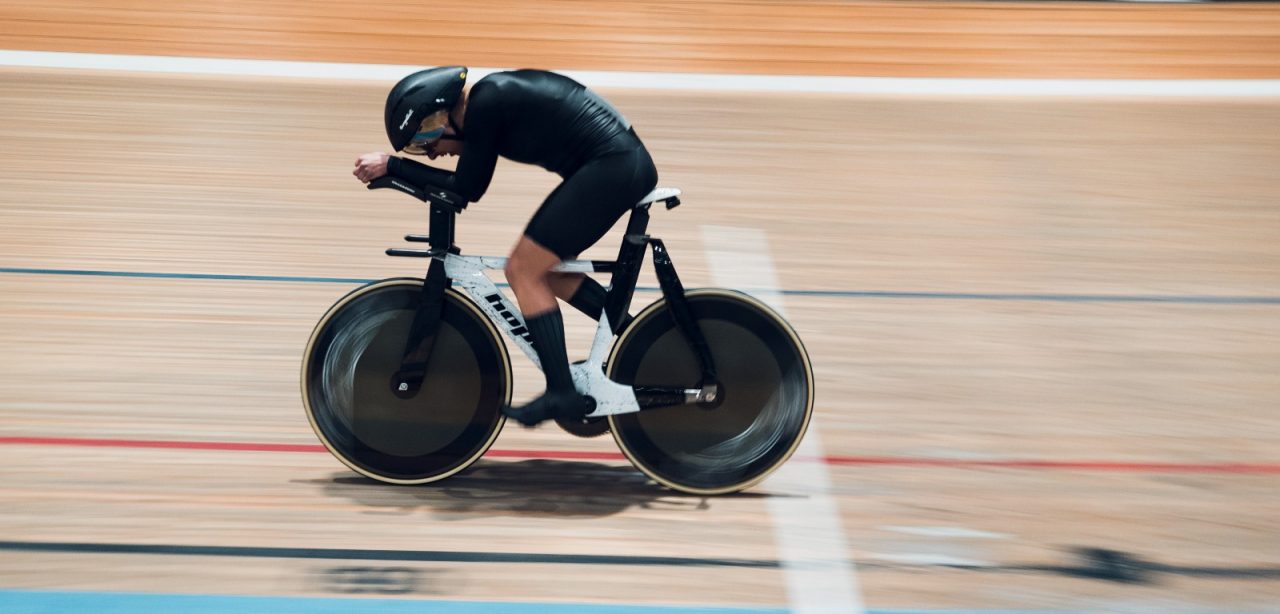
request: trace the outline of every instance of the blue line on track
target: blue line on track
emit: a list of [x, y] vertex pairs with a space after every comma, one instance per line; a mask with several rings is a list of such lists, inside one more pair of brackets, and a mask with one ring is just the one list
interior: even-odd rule
[[896, 292], [884, 291], [832, 291], [792, 290], [783, 291], [783, 295], [825, 297], [858, 298], [936, 299], [955, 300], [1020, 301], [1045, 302], [1126, 302], [1149, 303], [1214, 304], [1280, 304], [1280, 297], [1257, 296], [1201, 295], [1118, 295], [1096, 294], [1081, 295], [1063, 294], [989, 293]]
[[[788, 614], [789, 609], [773, 607], [674, 606], [608, 604], [504, 602], [374, 598], [213, 595], [78, 591], [72, 592], [0, 589], [0, 610], [8, 614], [80, 614], [86, 612], [97, 614], [135, 614], [139, 612], [181, 612], [185, 614], [254, 614], [259, 613], [284, 614], [418, 614], [431, 613], [464, 614]], [[1068, 614], [1060, 610], [907, 609], [871, 610], [866, 614]]]
[[[121, 592], [0, 589], [0, 610], [7, 614], [135, 614], [139, 612], [181, 612], [185, 614], [349, 614], [356, 612], [363, 614], [722, 614], [789, 614], [788, 608], [771, 607], [679, 606], [529, 602], [430, 600], [414, 598], [379, 598], [262, 596]], [[1063, 610], [916, 609], [869, 609], [865, 614], [1069, 614]]]
[[114, 277], [194, 280], [219, 280], [324, 283], [351, 283], [364, 284], [375, 280], [355, 278], [280, 276], [212, 274], [147, 272], [57, 269], [37, 269], [0, 267], [0, 273], [46, 275]]
[[110, 592], [73, 592], [0, 590], [0, 610], [8, 614], [79, 614], [91, 612], [95, 614], [136, 614], [140, 612], [180, 612], [184, 614], [352, 614], [421, 614], [425, 613], [458, 614], [786, 614], [787, 609], [679, 606], [506, 602], [370, 598], [347, 598], [174, 594]]
[[[1008, 293], [860, 291], [787, 290], [783, 290], [782, 295], [834, 298], [906, 299], [911, 300], [965, 300], [1086, 303], [1100, 302], [1247, 305], [1280, 305], [1280, 296], [1184, 295], [1126, 295], [1094, 294]], [[0, 267], [0, 273], [20, 274], [141, 278], [193, 280], [218, 280], [308, 283], [365, 284], [377, 280], [361, 278], [181, 273], [29, 268]], [[658, 292], [657, 287], [637, 287], [638, 292]], [[502, 287], [507, 287], [506, 283], [498, 283]], [[751, 289], [739, 289], [750, 293]]]

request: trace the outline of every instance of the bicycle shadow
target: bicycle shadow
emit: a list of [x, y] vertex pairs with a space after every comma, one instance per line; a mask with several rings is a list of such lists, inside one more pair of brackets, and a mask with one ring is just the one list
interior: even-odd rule
[[439, 482], [420, 485], [396, 486], [344, 472], [322, 482], [326, 496], [348, 499], [368, 510], [364, 513], [400, 515], [427, 512], [440, 520], [450, 521], [489, 516], [585, 518], [610, 516], [632, 508], [698, 512], [710, 510], [712, 498], [760, 498], [769, 495], [742, 493], [711, 498], [679, 493], [655, 484], [633, 467], [582, 461], [539, 459], [512, 461], [483, 459], [463, 472]]

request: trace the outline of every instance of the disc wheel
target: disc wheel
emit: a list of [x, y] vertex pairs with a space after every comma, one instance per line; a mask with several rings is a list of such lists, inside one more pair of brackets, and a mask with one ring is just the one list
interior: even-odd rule
[[[813, 404], [813, 376], [809, 359], [801, 341], [788, 323], [758, 300], [732, 290], [708, 289], [687, 292], [687, 301], [706, 339], [720, 381], [719, 398], [713, 403], [684, 405], [609, 416], [610, 430], [623, 452], [642, 472], [667, 487], [694, 494], [711, 495], [739, 491], [758, 483], [788, 459], [797, 448], [810, 421]], [[609, 377], [621, 384], [637, 386], [698, 388], [701, 371], [696, 357], [675, 324], [663, 299], [647, 307], [618, 338], [609, 361]]]
[[403, 399], [393, 394], [391, 381], [400, 364], [411, 324], [422, 296], [422, 279], [389, 279], [359, 288], [337, 302], [321, 319], [308, 342], [302, 367], [302, 394], [307, 417], [320, 440], [335, 457], [356, 472], [383, 482], [413, 484], [435, 481], [457, 473], [482, 456], [493, 443], [505, 420], [499, 409], [511, 399], [510, 359], [493, 325], [473, 303], [455, 291], [446, 289], [440, 325], [421, 389], [413, 398]]

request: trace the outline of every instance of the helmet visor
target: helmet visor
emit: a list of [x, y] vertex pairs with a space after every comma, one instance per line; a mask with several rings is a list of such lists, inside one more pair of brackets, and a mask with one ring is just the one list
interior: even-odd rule
[[403, 151], [411, 154], [420, 155], [426, 152], [426, 146], [440, 139], [444, 134], [448, 119], [448, 110], [441, 110], [425, 117], [421, 122], [419, 128]]

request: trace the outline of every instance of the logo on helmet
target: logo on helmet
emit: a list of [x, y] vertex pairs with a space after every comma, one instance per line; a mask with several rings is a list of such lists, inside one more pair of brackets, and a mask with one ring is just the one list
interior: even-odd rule
[[400, 126], [399, 127], [400, 130], [403, 130], [409, 121], [409, 120], [413, 114], [413, 109], [409, 109]]

